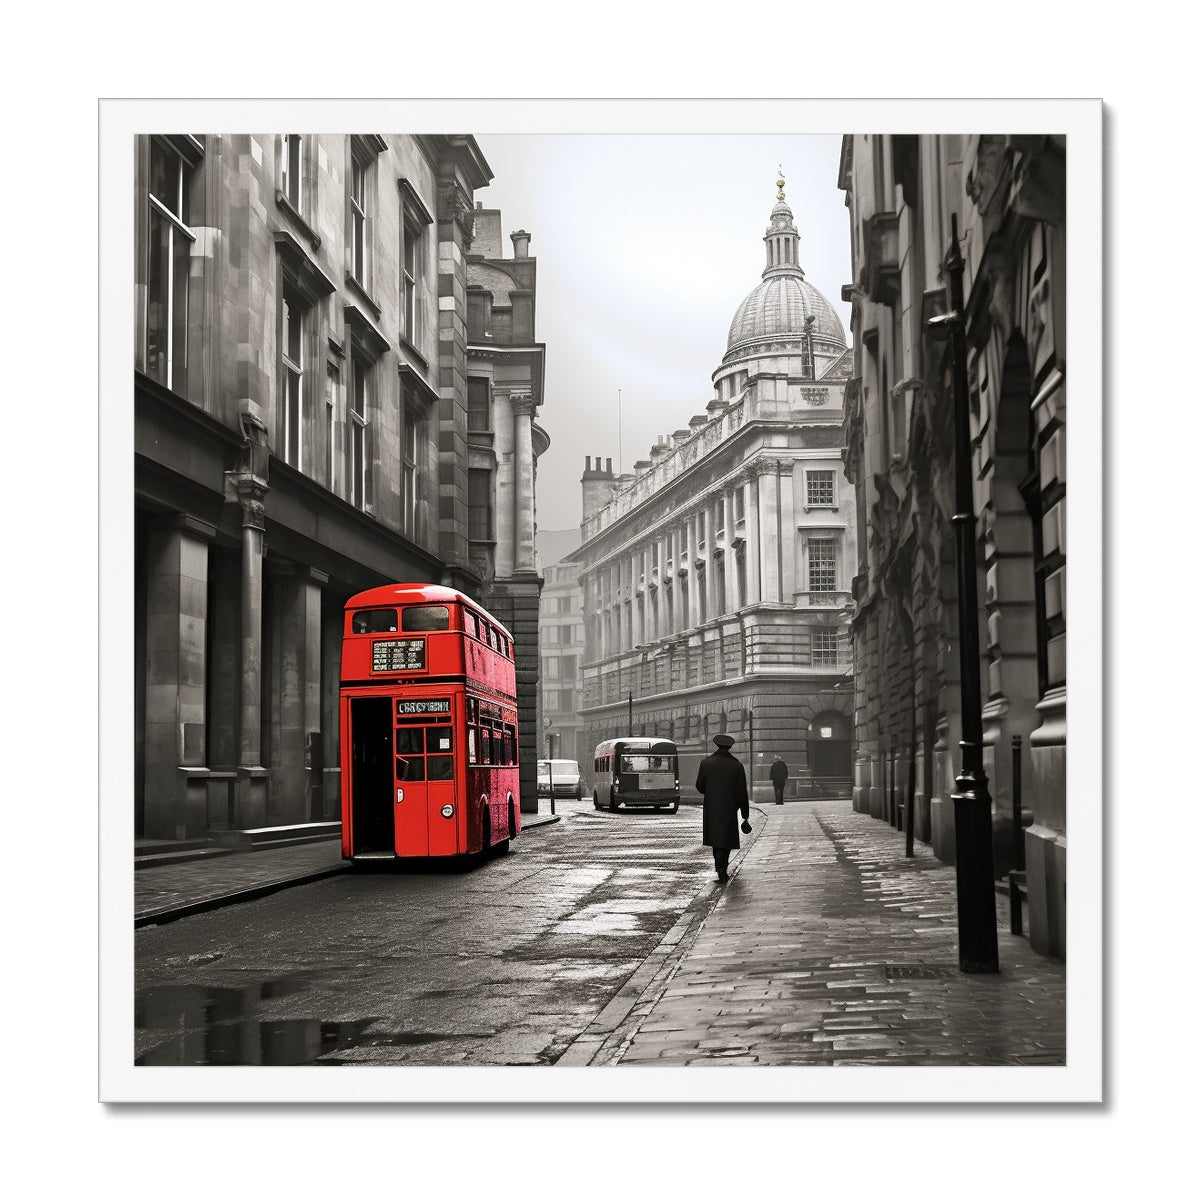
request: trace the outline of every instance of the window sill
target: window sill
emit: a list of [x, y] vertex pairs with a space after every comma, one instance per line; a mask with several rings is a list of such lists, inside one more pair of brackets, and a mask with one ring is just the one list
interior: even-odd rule
[[406, 351], [409, 356], [416, 360], [422, 371], [427, 372], [429, 366], [428, 361], [418, 348], [402, 333], [399, 338], [399, 344], [402, 349]]
[[281, 190], [277, 189], [275, 193], [275, 199], [277, 207], [289, 216], [311, 243], [314, 250], [318, 250], [322, 244], [320, 236], [309, 224]]
[[346, 284], [350, 289], [367, 307], [374, 317], [378, 321], [381, 315], [381, 308], [359, 280], [348, 270], [345, 274]]

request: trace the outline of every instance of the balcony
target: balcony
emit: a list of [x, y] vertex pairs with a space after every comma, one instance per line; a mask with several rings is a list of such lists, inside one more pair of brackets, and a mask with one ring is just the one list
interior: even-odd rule
[[851, 593], [847, 591], [817, 591], [798, 591], [794, 593], [794, 606], [798, 609], [818, 608], [827, 609], [841, 608], [849, 605], [852, 599]]

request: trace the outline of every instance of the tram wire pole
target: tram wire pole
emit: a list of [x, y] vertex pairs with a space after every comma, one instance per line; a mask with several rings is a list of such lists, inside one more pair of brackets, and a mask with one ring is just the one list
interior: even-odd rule
[[971, 443], [963, 286], [964, 261], [959, 250], [958, 214], [951, 214], [951, 237], [944, 266], [948, 278], [949, 312], [931, 319], [928, 324], [949, 326], [952, 369], [954, 422], [955, 512], [951, 519], [956, 535], [962, 736], [960, 743], [960, 768], [953, 795], [955, 817], [956, 879], [960, 970], [965, 973], [999, 973], [992, 850], [991, 799], [983, 766], [975, 513], [973, 501], [973, 459]]

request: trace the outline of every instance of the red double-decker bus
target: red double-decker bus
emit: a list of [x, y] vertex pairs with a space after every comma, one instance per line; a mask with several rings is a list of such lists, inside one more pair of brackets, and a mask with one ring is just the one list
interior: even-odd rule
[[438, 586], [399, 583], [374, 588], [351, 597], [345, 605], [340, 686], [340, 749], [343, 857], [352, 861], [482, 854], [494, 848], [504, 852], [520, 830], [519, 776], [513, 639], [506, 629], [480, 606], [456, 590]]

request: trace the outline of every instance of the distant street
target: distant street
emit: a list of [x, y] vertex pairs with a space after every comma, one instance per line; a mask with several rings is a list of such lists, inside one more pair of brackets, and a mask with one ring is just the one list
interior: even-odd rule
[[689, 908], [706, 909], [716, 896], [710, 853], [700, 845], [700, 809], [686, 806], [678, 813], [596, 812], [589, 801], [558, 801], [559, 822], [518, 837], [510, 854], [470, 868], [422, 866], [328, 878], [245, 903], [136, 933], [136, 1053], [140, 1062], [158, 1065], [343, 1063], [509, 1065], [553, 1063], [601, 1014]]

